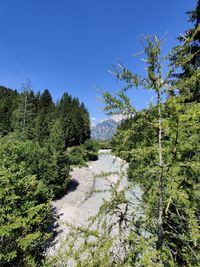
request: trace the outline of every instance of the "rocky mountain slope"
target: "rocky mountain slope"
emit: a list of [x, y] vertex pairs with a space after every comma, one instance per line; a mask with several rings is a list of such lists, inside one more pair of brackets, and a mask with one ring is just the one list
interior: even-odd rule
[[108, 119], [101, 122], [97, 124], [98, 125], [92, 127], [91, 133], [91, 137], [94, 139], [103, 140], [107, 140], [111, 139], [113, 135], [114, 135], [119, 124], [119, 123], [112, 119]]

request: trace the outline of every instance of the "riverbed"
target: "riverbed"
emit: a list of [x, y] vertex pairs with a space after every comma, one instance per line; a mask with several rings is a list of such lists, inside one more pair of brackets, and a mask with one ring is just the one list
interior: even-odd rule
[[[55, 201], [53, 205], [59, 217], [59, 233], [55, 240], [55, 244], [50, 253], [51, 255], [55, 253], [60, 244], [66, 237], [69, 230], [67, 224], [65, 223], [69, 223], [75, 226], [86, 226], [90, 217], [95, 215], [98, 211], [102, 204], [104, 200], [108, 200], [110, 197], [110, 193], [108, 189], [110, 189], [110, 185], [117, 182], [119, 178], [119, 173], [123, 173], [123, 175], [120, 179], [120, 184], [119, 188], [123, 189], [128, 185], [127, 174], [128, 164], [123, 160], [112, 155], [110, 150], [100, 150], [98, 160], [88, 163], [88, 166], [79, 168], [74, 168], [71, 174], [72, 180], [67, 192], [61, 199]], [[140, 194], [140, 190], [136, 187], [134, 190], [136, 194]], [[97, 193], [91, 193], [94, 191], [100, 191]]]
[[[75, 225], [85, 225], [89, 217], [97, 213], [104, 199], [109, 199], [109, 193], [107, 192], [95, 193], [91, 195], [90, 193], [93, 189], [98, 190], [105, 190], [109, 188], [109, 184], [117, 181], [118, 177], [117, 173], [123, 171], [125, 174], [128, 167], [127, 163], [120, 159], [112, 156], [109, 150], [100, 150], [98, 160], [93, 162], [89, 162], [87, 167], [78, 168], [74, 168], [71, 173], [72, 181], [69, 187], [69, 189], [65, 196], [60, 199], [55, 201], [53, 204], [60, 218], [60, 222], [64, 222], [66, 221], [74, 224]], [[120, 186], [125, 186], [127, 182], [126, 174], [122, 180], [122, 185]], [[97, 176], [101, 173], [101, 177]], [[103, 175], [104, 172], [105, 178]]]

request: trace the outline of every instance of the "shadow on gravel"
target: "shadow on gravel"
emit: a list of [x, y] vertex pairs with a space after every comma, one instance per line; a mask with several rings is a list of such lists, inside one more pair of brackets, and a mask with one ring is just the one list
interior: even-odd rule
[[45, 249], [46, 251], [50, 248], [52, 247], [57, 243], [56, 238], [62, 231], [63, 230], [59, 227], [59, 223], [60, 215], [58, 213], [57, 209], [54, 207], [51, 208], [51, 213], [48, 219], [49, 219], [49, 223], [48, 232], [52, 234], [51, 235], [50, 238], [46, 241], [45, 245]]
[[79, 183], [76, 179], [72, 179], [69, 183], [66, 191], [66, 194], [70, 192], [72, 192], [76, 190], [79, 185]]
[[63, 193], [61, 193], [57, 196], [54, 198], [54, 201], [58, 200], [65, 196], [67, 194], [76, 190], [79, 185], [79, 183], [76, 179], [72, 179], [68, 184], [66, 189], [61, 192]]
[[[58, 213], [58, 210], [54, 207], [52, 207], [51, 212], [50, 224], [49, 231], [52, 235], [51, 238], [46, 246], [47, 248], [49, 247], [53, 247], [57, 242], [58, 244], [59, 240], [55, 238], [62, 232], [63, 232], [63, 228], [62, 230], [59, 226], [59, 220], [62, 214]], [[69, 183], [65, 192], [63, 192], [63, 195], [59, 196], [60, 197], [55, 200], [57, 200], [64, 196], [65, 195], [76, 190], [79, 185], [79, 183], [76, 179], [72, 179]]]

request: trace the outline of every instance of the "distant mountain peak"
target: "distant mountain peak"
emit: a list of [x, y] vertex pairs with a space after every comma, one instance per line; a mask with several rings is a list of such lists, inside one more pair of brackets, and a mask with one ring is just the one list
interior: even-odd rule
[[113, 115], [109, 118], [111, 119], [118, 123], [119, 125], [123, 120], [127, 119], [127, 115], [117, 114], [115, 115]]
[[95, 126], [92, 127], [91, 133], [91, 137], [94, 139], [104, 140], [108, 140], [112, 138], [116, 131], [118, 126], [119, 126], [120, 120], [115, 120], [111, 117], [107, 119], [106, 119], [99, 123]]

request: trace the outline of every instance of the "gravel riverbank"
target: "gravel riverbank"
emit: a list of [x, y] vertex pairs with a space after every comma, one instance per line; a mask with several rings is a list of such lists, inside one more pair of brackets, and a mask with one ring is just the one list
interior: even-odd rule
[[[109, 184], [117, 182], [119, 178], [119, 175], [116, 175], [123, 171], [124, 175], [120, 183], [120, 188], [126, 187], [128, 184], [126, 173], [128, 166], [128, 164], [121, 159], [111, 155], [110, 150], [99, 150], [99, 156], [98, 161], [90, 162], [87, 167], [75, 168], [71, 171], [72, 181], [65, 196], [58, 200], [54, 201], [53, 205], [60, 219], [58, 223], [59, 223], [59, 228], [58, 226], [59, 233], [55, 239], [54, 245], [50, 249], [48, 254], [49, 256], [54, 255], [58, 248], [60, 249], [60, 245], [62, 241], [66, 239], [69, 229], [65, 222], [72, 224], [74, 226], [87, 226], [88, 220], [89, 218], [97, 213], [102, 204], [105, 199], [110, 199], [110, 192], [104, 190], [110, 189]], [[135, 194], [140, 195], [142, 191], [137, 187], [133, 189]], [[105, 191], [98, 193], [90, 194], [92, 190]], [[136, 199], [127, 191], [127, 197]], [[69, 266], [74, 266], [73, 264]]]
[[[53, 204], [57, 211], [60, 217], [60, 221], [63, 222], [67, 221], [76, 225], [85, 225], [89, 217], [97, 212], [103, 200], [101, 199], [109, 197], [108, 193], [101, 193], [95, 194], [88, 198], [88, 193], [93, 189], [91, 188], [102, 190], [108, 188], [109, 181], [114, 182], [118, 180], [117, 175], [113, 174], [107, 176], [106, 175], [107, 179], [103, 179], [104, 177], [99, 178], [95, 178], [97, 174], [106, 173], [110, 173], [119, 172], [122, 168], [125, 172], [128, 165], [124, 163], [121, 159], [112, 157], [109, 150], [99, 150], [99, 160], [89, 163], [88, 167], [74, 168], [71, 174], [72, 178], [72, 182], [66, 195], [60, 199], [55, 201]], [[124, 176], [124, 183], [126, 183], [126, 179]]]

